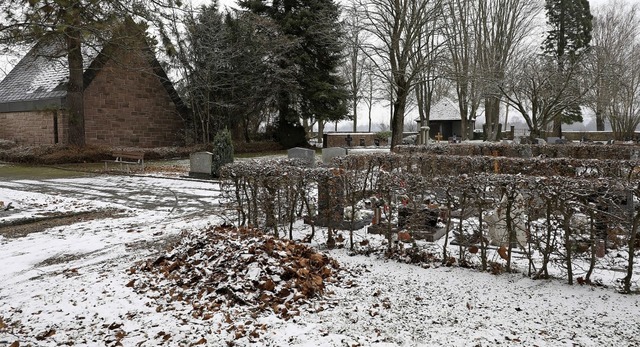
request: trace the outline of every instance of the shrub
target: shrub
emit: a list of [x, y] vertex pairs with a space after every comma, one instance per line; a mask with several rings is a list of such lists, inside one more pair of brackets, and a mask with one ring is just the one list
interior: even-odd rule
[[219, 177], [220, 168], [226, 164], [234, 162], [234, 153], [232, 140], [230, 132], [226, 129], [225, 129], [218, 132], [214, 138], [212, 146], [212, 175], [215, 177]]

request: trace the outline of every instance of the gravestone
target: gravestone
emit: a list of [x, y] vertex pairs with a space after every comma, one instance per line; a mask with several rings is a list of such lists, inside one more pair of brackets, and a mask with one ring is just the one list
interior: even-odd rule
[[523, 146], [520, 150], [520, 157], [523, 158], [532, 158], [533, 156], [533, 154], [531, 146]]
[[345, 141], [348, 147], [351, 147], [351, 143], [353, 139], [350, 134], [348, 134], [345, 139]]
[[331, 164], [333, 158], [338, 157], [346, 156], [348, 151], [344, 148], [340, 147], [331, 147], [329, 148], [323, 148], [322, 151], [322, 158], [323, 164], [327, 165]]
[[318, 183], [318, 215], [315, 224], [321, 226], [326, 226], [338, 228], [343, 224], [344, 218], [344, 179], [338, 174], [333, 177], [321, 179]]
[[190, 166], [189, 177], [201, 178], [205, 178], [209, 179], [212, 178], [212, 159], [213, 153], [209, 152], [198, 152], [190, 154]]
[[366, 144], [365, 141], [365, 138], [360, 138], [359, 141], [359, 146], [363, 146], [363, 148]]
[[[506, 216], [507, 198], [505, 195], [496, 209], [489, 212], [485, 218], [488, 226], [488, 233], [491, 244], [498, 246], [508, 246], [509, 236], [509, 232], [507, 228]], [[514, 234], [513, 240], [515, 244], [523, 248], [524, 248], [527, 243], [526, 216], [523, 207], [522, 209], [524, 197], [520, 194], [518, 194], [515, 199], [514, 205], [510, 212], [511, 224]]]
[[556, 144], [558, 139], [559, 140], [562, 138], [558, 137], [547, 137], [546, 141], [548, 142], [546, 143], [552, 144]]
[[547, 141], [541, 138], [536, 138], [534, 143], [540, 145], [546, 145], [547, 143]]
[[315, 156], [315, 151], [313, 150], [299, 147], [295, 147], [288, 150], [288, 159], [297, 159], [301, 160], [306, 163], [310, 167], [315, 167], [316, 163]]

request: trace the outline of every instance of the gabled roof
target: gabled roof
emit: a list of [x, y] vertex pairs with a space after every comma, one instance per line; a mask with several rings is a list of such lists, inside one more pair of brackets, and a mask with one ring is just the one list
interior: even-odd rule
[[[37, 109], [58, 108], [63, 105], [66, 95], [66, 84], [68, 80], [67, 58], [63, 53], [60, 41], [40, 41], [26, 54], [0, 83], [0, 112], [17, 112]], [[86, 49], [83, 53], [86, 61], [91, 61], [98, 53], [94, 50]]]
[[444, 121], [461, 120], [458, 104], [449, 98], [445, 97], [431, 107], [429, 119], [431, 121]]
[[[20, 112], [64, 107], [66, 100], [68, 77], [68, 70], [67, 57], [61, 41], [41, 41], [36, 44], [18, 63], [0, 83], [0, 112]], [[111, 55], [105, 51], [113, 48], [108, 44], [103, 47], [96, 45], [83, 45], [84, 81], [84, 88], [88, 87], [98, 72], [106, 63]], [[149, 63], [181, 113], [186, 112], [186, 108], [165, 72], [149, 47], [145, 45]]]

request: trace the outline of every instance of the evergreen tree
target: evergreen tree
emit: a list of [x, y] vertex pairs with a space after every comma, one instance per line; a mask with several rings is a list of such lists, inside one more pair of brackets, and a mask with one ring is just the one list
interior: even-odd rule
[[[553, 57], [557, 61], [559, 73], [563, 74], [568, 65], [577, 64], [589, 47], [591, 39], [592, 23], [592, 16], [588, 0], [546, 0], [545, 6], [547, 18], [547, 23], [550, 27], [543, 45], [543, 49], [546, 55]], [[579, 104], [575, 103], [568, 106], [563, 113], [558, 115], [554, 123], [554, 132], [556, 136], [561, 136], [561, 122], [570, 124], [577, 121], [582, 121], [582, 117]], [[576, 84], [566, 92], [578, 94], [582, 93]]]
[[221, 168], [226, 164], [233, 163], [234, 159], [234, 155], [233, 144], [230, 132], [226, 129], [221, 130], [215, 135], [212, 146], [212, 173], [213, 177], [219, 177], [219, 173]]
[[282, 34], [290, 38], [297, 46], [279, 61], [280, 68], [293, 71], [296, 84], [280, 90], [277, 97], [279, 140], [288, 146], [305, 144], [305, 140], [298, 137], [291, 138], [291, 134], [300, 133], [299, 118], [333, 121], [343, 119], [347, 114], [348, 91], [337, 71], [342, 57], [342, 43], [343, 34], [339, 21], [339, 6], [332, 0], [240, 0], [240, 6], [252, 12], [272, 19], [280, 29]]

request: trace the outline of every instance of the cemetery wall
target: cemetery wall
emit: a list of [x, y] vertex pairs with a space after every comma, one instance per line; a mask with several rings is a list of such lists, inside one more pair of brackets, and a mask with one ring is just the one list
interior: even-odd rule
[[[374, 133], [328, 133], [324, 135], [324, 148], [333, 147], [345, 147], [368, 146], [375, 146], [375, 141], [378, 136]], [[384, 140], [379, 141], [379, 145], [386, 145], [388, 141]], [[351, 139], [350, 144], [347, 140], [348, 136]]]

